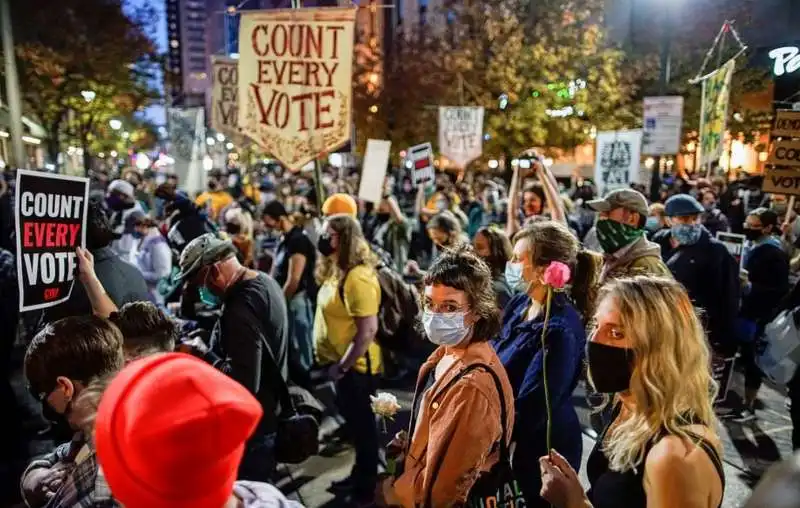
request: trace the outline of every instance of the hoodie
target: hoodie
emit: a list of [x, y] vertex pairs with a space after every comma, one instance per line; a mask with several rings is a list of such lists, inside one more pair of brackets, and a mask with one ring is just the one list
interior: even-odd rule
[[265, 483], [246, 481], [237, 481], [234, 485], [234, 494], [241, 500], [244, 507], [249, 508], [303, 508], [302, 504], [288, 499], [275, 487]]
[[671, 273], [661, 258], [661, 248], [658, 244], [651, 242], [643, 236], [634, 242], [611, 255], [606, 255], [600, 279], [600, 286], [613, 280], [626, 277], [632, 277], [638, 275], [647, 275], [672, 277]]

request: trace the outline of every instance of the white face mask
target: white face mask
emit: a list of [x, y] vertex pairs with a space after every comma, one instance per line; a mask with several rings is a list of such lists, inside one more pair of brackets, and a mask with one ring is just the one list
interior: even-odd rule
[[465, 313], [434, 313], [426, 311], [423, 314], [423, 323], [426, 334], [431, 342], [438, 345], [451, 346], [459, 344], [469, 335], [471, 328], [464, 324]]
[[520, 289], [523, 284], [523, 263], [517, 262], [517, 263], [509, 261], [506, 265], [505, 270], [505, 279], [509, 287], [513, 291], [521, 290]]

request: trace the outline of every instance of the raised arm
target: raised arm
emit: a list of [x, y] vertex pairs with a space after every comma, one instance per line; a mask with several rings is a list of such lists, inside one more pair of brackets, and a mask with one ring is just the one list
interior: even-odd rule
[[93, 310], [94, 314], [100, 317], [107, 318], [114, 312], [118, 310], [116, 306], [107, 293], [95, 273], [93, 255], [88, 250], [78, 247], [76, 251], [78, 264], [78, 277], [85, 289]]
[[512, 177], [508, 192], [507, 215], [506, 233], [509, 238], [512, 238], [520, 228], [518, 217], [519, 205], [519, 197], [521, 181], [519, 166], [513, 167]]

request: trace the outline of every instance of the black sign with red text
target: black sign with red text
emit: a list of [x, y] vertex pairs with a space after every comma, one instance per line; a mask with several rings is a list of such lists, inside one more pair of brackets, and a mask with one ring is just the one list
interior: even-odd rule
[[20, 312], [51, 307], [67, 300], [71, 294], [77, 267], [76, 248], [85, 246], [85, 235], [89, 181], [84, 178], [56, 175], [37, 171], [17, 170], [15, 205], [18, 281], [20, 296]]

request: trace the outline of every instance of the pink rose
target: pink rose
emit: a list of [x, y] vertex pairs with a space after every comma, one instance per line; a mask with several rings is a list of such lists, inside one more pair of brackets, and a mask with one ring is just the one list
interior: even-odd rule
[[549, 264], [544, 273], [544, 283], [555, 289], [562, 289], [570, 279], [571, 275], [570, 269], [565, 263], [554, 261]]

